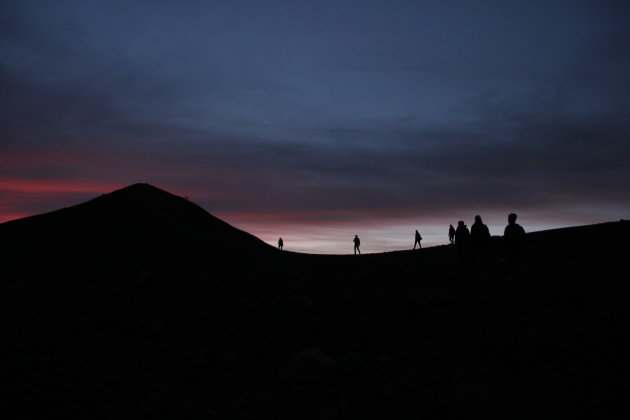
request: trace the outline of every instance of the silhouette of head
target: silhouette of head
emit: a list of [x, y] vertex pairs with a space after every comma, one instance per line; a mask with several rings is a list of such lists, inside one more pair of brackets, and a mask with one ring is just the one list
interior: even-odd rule
[[482, 223], [482, 220], [480, 216], [478, 215], [476, 215], [475, 218], [475, 222], [478, 223]]
[[513, 213], [510, 213], [508, 216], [508, 223], [510, 224], [514, 224], [517, 218], [517, 214]]
[[460, 226], [464, 226], [464, 221], [458, 221], [458, 228]]

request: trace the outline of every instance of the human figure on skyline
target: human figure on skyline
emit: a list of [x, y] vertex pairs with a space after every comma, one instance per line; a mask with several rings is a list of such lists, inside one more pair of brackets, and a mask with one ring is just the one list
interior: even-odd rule
[[420, 242], [422, 239], [421, 235], [419, 233], [417, 229], [415, 232], [415, 240], [413, 249], [415, 250], [416, 248], [416, 244], [417, 244], [419, 249], [421, 248], [421, 244]]
[[278, 247], [281, 251], [283, 247], [283, 241], [281, 237], [280, 237], [278, 241]]
[[504, 232], [503, 244], [506, 256], [509, 260], [515, 260], [520, 256], [524, 249], [525, 245], [526, 233], [522, 226], [516, 223], [517, 215], [511, 212], [508, 216], [508, 224], [505, 229]]
[[488, 227], [482, 221], [481, 216], [475, 216], [475, 221], [471, 227], [471, 248], [475, 262], [475, 263], [484, 264], [486, 260], [490, 238], [490, 233]]
[[469, 252], [470, 242], [470, 232], [466, 225], [465, 225], [463, 221], [458, 221], [458, 226], [455, 232], [455, 245], [460, 262], [463, 263], [467, 261]]
[[358, 254], [357, 253], [361, 254], [360, 249], [360, 240], [357, 234], [354, 238], [353, 240], [354, 244], [354, 255]]
[[449, 235], [449, 240], [451, 244], [454, 244], [455, 233], [456, 233], [455, 229], [452, 224], [451, 224], [449, 228], [448, 237]]

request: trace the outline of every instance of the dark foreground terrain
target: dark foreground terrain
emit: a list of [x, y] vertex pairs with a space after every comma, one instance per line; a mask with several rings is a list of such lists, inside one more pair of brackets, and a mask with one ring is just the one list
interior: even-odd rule
[[3, 413], [19, 409], [18, 418], [69, 417], [98, 418], [335, 419], [362, 418], [404, 419], [441, 417], [526, 419], [537, 418], [624, 418], [629, 351], [629, 221], [528, 233], [528, 249], [522, 261], [511, 265], [503, 259], [499, 238], [494, 238], [487, 264], [459, 265], [452, 246], [360, 256], [316, 256], [281, 252], [213, 217], [190, 202], [140, 183], [65, 210], [0, 225], [0, 239], [3, 244], [1, 286], [3, 316], [1, 370], [10, 391], [2, 394]]

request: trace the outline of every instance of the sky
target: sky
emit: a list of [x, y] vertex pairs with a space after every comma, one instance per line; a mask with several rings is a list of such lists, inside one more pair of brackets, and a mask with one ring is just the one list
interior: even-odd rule
[[630, 219], [630, 3], [626, 1], [412, 1], [398, 0], [238, 1], [1, 0], [0, 11], [0, 222], [68, 207], [137, 182], [145, 182], [190, 199], [217, 217], [274, 245], [281, 235], [286, 250], [314, 253], [351, 253], [355, 233], [361, 238], [363, 253], [411, 249], [418, 228], [426, 246], [448, 243], [447, 229], [462, 219], [469, 227], [478, 213], [494, 235], [501, 235], [509, 212], [516, 212], [526, 231]]

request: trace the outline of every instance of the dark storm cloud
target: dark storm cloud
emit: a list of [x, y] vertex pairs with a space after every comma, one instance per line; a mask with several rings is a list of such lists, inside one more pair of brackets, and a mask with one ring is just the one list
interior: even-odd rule
[[455, 213], [470, 209], [601, 207], [603, 215], [628, 205], [630, 142], [630, 47], [629, 8], [625, 2], [483, 2], [320, 2], [304, 5], [297, 2], [107, 2], [94, 1], [14, 2], [0, 5], [0, 122], [3, 132], [0, 141], [0, 177], [6, 185], [43, 180], [68, 185], [80, 179], [119, 184], [147, 181], [199, 197], [203, 207], [225, 213], [290, 213], [296, 219], [346, 220], [350, 215], [366, 218]]

